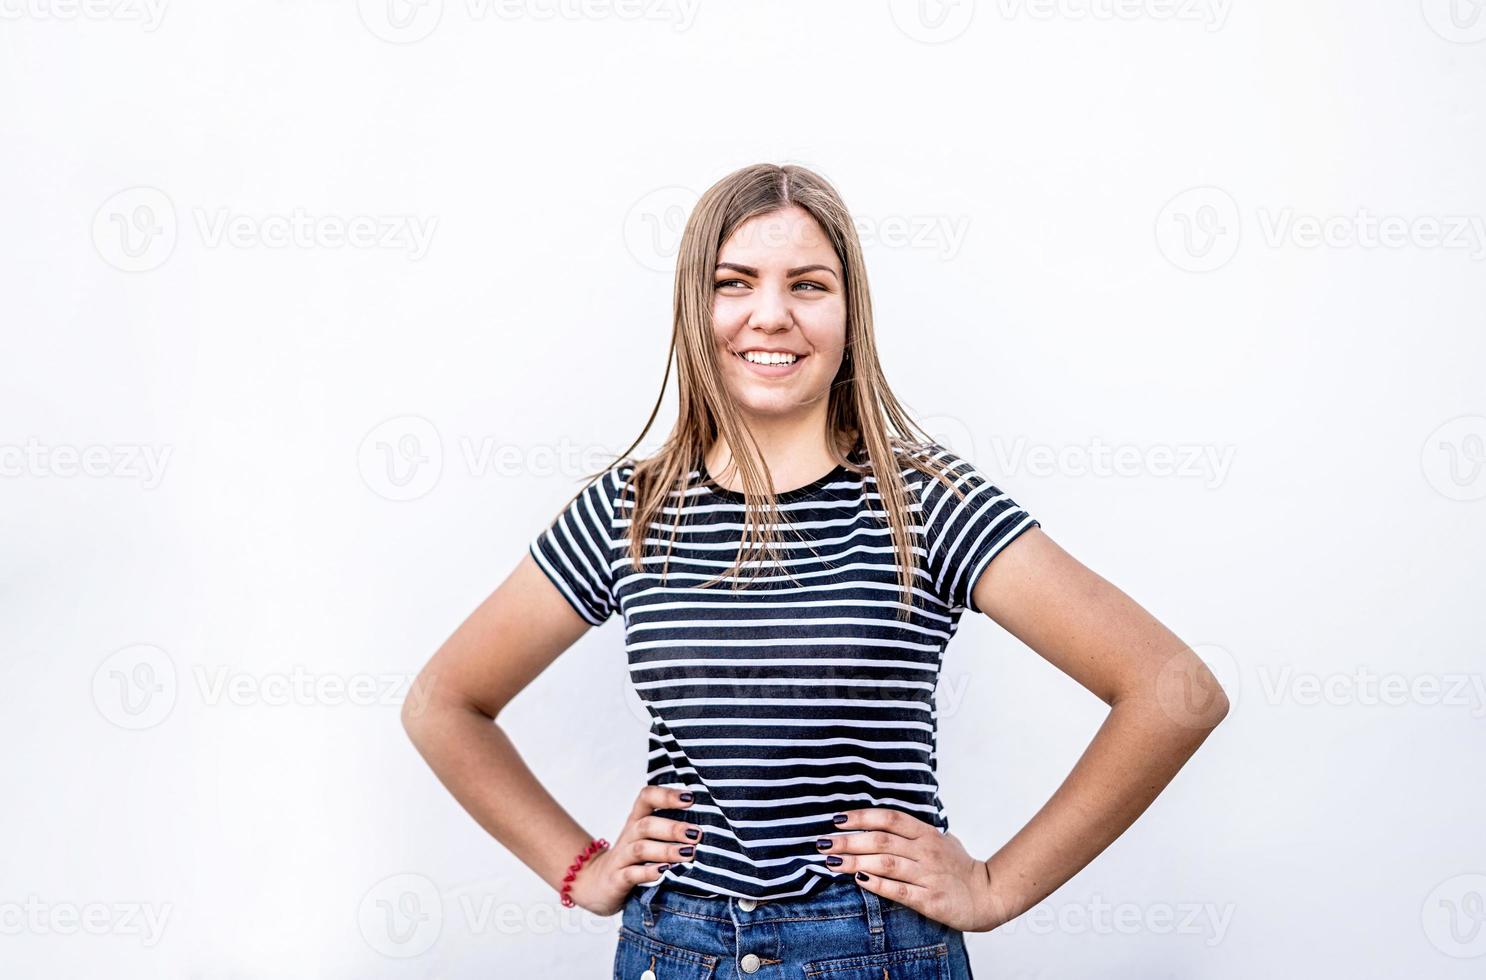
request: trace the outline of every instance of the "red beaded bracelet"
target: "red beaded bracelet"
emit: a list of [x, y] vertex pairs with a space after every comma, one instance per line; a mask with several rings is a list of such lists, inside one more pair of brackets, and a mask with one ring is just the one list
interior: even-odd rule
[[569, 893], [571, 889], [573, 880], [585, 861], [601, 850], [608, 847], [609, 843], [602, 838], [596, 838], [589, 843], [577, 857], [575, 863], [569, 866], [568, 873], [563, 879], [564, 883], [560, 892], [561, 902], [564, 907], [573, 907], [575, 904]]

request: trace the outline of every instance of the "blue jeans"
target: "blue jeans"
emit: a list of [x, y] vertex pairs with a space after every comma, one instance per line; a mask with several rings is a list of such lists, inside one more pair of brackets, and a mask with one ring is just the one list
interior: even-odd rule
[[842, 875], [803, 897], [752, 902], [725, 896], [704, 896], [675, 889], [669, 882], [633, 888], [623, 909], [614, 966], [613, 980], [861, 980], [973, 980], [962, 932], [931, 919], [910, 908], [861, 888], [852, 876]]

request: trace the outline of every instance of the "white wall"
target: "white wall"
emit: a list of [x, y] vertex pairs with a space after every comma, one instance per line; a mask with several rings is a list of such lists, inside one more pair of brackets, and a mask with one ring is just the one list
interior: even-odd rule
[[[1133, 829], [1034, 912], [969, 944], [980, 976], [1028, 978], [1478, 977], [1486, 960], [1483, 750], [1486, 515], [1486, 12], [1445, 2], [1002, 0], [992, 4], [577, 2], [444, 2], [307, 3], [3, 0], [0, 27], [0, 202], [3, 206], [0, 528], [0, 971], [9, 976], [153, 978], [607, 976], [617, 920], [574, 914], [458, 809], [405, 740], [396, 709], [410, 678], [592, 469], [639, 432], [663, 375], [675, 239], [690, 200], [729, 170], [754, 161], [802, 162], [833, 179], [862, 223], [889, 380], [934, 431], [998, 477], [1065, 547], [1132, 595], [1211, 660], [1236, 704], [1229, 718]], [[952, 643], [942, 691], [944, 792], [954, 828], [981, 857], [1005, 843], [1053, 792], [1104, 716], [1100, 702], [978, 616]], [[627, 687], [619, 621], [583, 639], [511, 707], [508, 728], [546, 785], [593, 834], [612, 836], [643, 779], [644, 727]], [[350, 246], [326, 223], [360, 220], [393, 236]], [[1133, 462], [1119, 475], [1087, 468], [1102, 446]], [[275, 237], [298, 214], [312, 233]]]

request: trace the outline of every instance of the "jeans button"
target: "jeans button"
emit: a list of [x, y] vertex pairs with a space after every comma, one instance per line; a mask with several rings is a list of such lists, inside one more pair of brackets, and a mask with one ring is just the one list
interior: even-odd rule
[[738, 907], [744, 911], [753, 911], [757, 906], [757, 901], [747, 898], [743, 898], [738, 900]]
[[751, 974], [757, 972], [761, 964], [760, 958], [756, 955], [751, 953], [744, 956], [741, 961], [740, 966], [745, 973]]

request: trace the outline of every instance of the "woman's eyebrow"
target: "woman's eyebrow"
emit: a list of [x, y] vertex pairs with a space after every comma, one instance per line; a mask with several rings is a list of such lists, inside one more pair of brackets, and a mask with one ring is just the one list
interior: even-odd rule
[[[809, 272], [818, 270], [826, 272], [836, 277], [836, 272], [829, 267], [822, 264], [813, 264], [787, 270], [786, 277], [789, 278]], [[728, 262], [720, 262], [716, 264], [716, 269], [731, 269], [752, 277], [758, 278], [758, 269]]]

